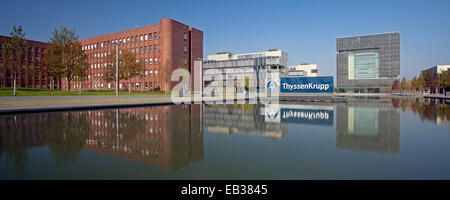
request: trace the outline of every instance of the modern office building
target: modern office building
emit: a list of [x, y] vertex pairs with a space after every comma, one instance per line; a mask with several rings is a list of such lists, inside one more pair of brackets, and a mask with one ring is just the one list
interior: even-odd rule
[[319, 76], [319, 66], [316, 64], [305, 63], [303, 64], [298, 65], [294, 66], [289, 66], [288, 69], [285, 74], [288, 76], [300, 76], [311, 77], [315, 77]]
[[[241, 77], [241, 79], [246, 79], [245, 81], [248, 82], [246, 77], [252, 77], [256, 73], [256, 84], [252, 83], [245, 83], [248, 84], [253, 85], [258, 88], [265, 88], [265, 80], [267, 72], [280, 71], [284, 71], [288, 64], [288, 54], [279, 49], [270, 49], [269, 51], [253, 53], [235, 54], [227, 52], [223, 52], [208, 56], [206, 61], [203, 62], [203, 86], [208, 89], [225, 87], [227, 78]], [[217, 80], [221, 79], [221, 81]]]
[[386, 93], [391, 91], [391, 85], [400, 73], [400, 35], [397, 31], [393, 33], [377, 34], [351, 37], [337, 38], [337, 87], [339, 92], [360, 93]]
[[[115, 43], [120, 42], [119, 47], [120, 51], [125, 49], [137, 55], [135, 59], [144, 65], [144, 77], [141, 79], [135, 78], [131, 79], [131, 90], [140, 91], [142, 86], [144, 91], [161, 90], [165, 90], [165, 84], [161, 77], [162, 69], [165, 63], [169, 63], [173, 69], [177, 69], [180, 62], [186, 64], [189, 70], [193, 70], [195, 60], [202, 60], [203, 54], [203, 32], [199, 30], [176, 21], [169, 19], [160, 19], [160, 23], [158, 24], [109, 34], [80, 40], [84, 50], [88, 56], [89, 60], [88, 80], [82, 85], [83, 89], [114, 89], [116, 84], [105, 82], [102, 78], [103, 74], [107, 69], [107, 57], [109, 53], [114, 53], [116, 48]], [[119, 89], [128, 90], [128, 82], [121, 81], [119, 85]], [[74, 82], [70, 89], [77, 89], [78, 85]], [[174, 83], [169, 83], [168, 91], [173, 87]], [[63, 89], [67, 89], [66, 84], [63, 84]]]
[[[28, 88], [50, 88], [51, 84], [48, 77], [49, 77], [47, 69], [43, 61], [44, 58], [43, 53], [48, 43], [29, 40], [27, 40], [27, 48], [25, 48], [23, 56], [19, 64], [22, 67], [17, 67], [17, 77], [16, 81], [17, 87]], [[5, 44], [7, 40], [9, 40], [12, 38], [5, 36], [0, 36], [0, 88], [9, 87], [13, 87], [14, 83], [14, 72], [10, 65], [13, 63], [7, 63], [6, 60]]]

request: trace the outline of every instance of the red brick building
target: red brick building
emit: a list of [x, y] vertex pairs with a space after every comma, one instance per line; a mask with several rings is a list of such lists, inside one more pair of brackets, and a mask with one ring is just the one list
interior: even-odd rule
[[[19, 65], [17, 73], [17, 87], [26, 88], [50, 88], [51, 83], [49, 81], [47, 68], [43, 62], [44, 57], [43, 54], [44, 51], [47, 47], [47, 43], [29, 40], [27, 40], [27, 48], [25, 48], [23, 56]], [[10, 39], [10, 37], [4, 36], [0, 36], [0, 88], [9, 87], [13, 87], [14, 82], [14, 73], [13, 69], [9, 67], [12, 64], [6, 62], [6, 54], [5, 45], [6, 41]]]
[[[131, 90], [138, 91], [142, 90], [147, 91], [159, 90], [163, 91], [166, 87], [161, 77], [163, 62], [171, 62], [173, 70], [177, 68], [180, 62], [184, 62], [188, 66], [189, 70], [193, 72], [194, 60], [202, 60], [203, 54], [203, 32], [173, 20], [169, 19], [160, 19], [160, 23], [158, 24], [95, 37], [79, 40], [88, 56], [89, 69], [88, 72], [88, 80], [82, 84], [83, 89], [88, 90], [97, 90], [101, 89], [110, 90], [115, 89], [115, 83], [111, 83], [105, 82], [102, 78], [103, 74], [107, 69], [107, 58], [109, 52], [115, 52], [116, 46], [113, 44], [120, 41], [119, 50], [126, 49], [136, 54], [136, 60], [144, 64], [144, 76], [142, 80], [135, 78], [131, 78]], [[119, 84], [119, 90], [128, 90], [128, 81], [121, 81]], [[71, 89], [78, 90], [78, 85], [75, 81], [71, 81]], [[67, 89], [67, 85], [63, 79], [62, 90]], [[172, 82], [167, 89], [169, 90], [175, 85]]]

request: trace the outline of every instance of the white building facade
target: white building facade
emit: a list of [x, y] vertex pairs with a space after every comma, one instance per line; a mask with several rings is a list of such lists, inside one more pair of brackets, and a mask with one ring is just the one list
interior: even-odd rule
[[234, 54], [227, 52], [223, 52], [207, 56], [207, 60], [203, 62], [203, 81], [204, 91], [223, 91], [227, 87], [232, 87], [236, 88], [234, 92], [245, 92], [239, 90], [244, 90], [248, 91], [250, 88], [254, 87], [258, 90], [265, 87], [267, 74], [274, 72], [284, 72], [288, 64], [288, 54], [279, 49], [270, 49], [269, 51], [252, 53]]

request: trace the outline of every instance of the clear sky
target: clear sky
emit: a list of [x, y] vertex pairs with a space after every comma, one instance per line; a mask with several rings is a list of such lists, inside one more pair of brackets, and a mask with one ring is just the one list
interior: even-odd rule
[[204, 59], [208, 55], [226, 51], [237, 53], [265, 51], [272, 48], [280, 48], [289, 54], [289, 65], [295, 65], [306, 62], [319, 64], [321, 68], [321, 75], [336, 75], [336, 38], [339, 37], [400, 31], [401, 55], [401, 77], [411, 78], [423, 69], [439, 64], [450, 64], [450, 0], [427, 0], [422, 1], [406, 0], [361, 0], [357, 1], [343, 0], [320, 1], [316, 0], [300, 1], [274, 0], [270, 1], [260, 0], [235, 1], [191, 0], [172, 1], [168, 0], [131, 0], [127, 1], [111, 0], [68, 1], [56, 0], [35, 0], [13, 1], [2, 1], [0, 12], [0, 35], [8, 35], [14, 25], [22, 25], [29, 40], [48, 41], [53, 28], [61, 25], [74, 28], [81, 39], [159, 23], [159, 18], [170, 18], [204, 31]]

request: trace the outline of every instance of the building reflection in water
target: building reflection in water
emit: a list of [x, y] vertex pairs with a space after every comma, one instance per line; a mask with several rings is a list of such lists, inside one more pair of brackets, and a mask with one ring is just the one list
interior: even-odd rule
[[352, 100], [350, 98], [346, 104], [337, 104], [337, 126], [336, 147], [340, 149], [346, 149], [367, 152], [386, 154], [399, 154], [400, 138], [400, 114], [392, 105], [389, 99], [385, 100], [374, 100], [366, 99]]
[[194, 105], [184, 106], [175, 106], [149, 107], [109, 110], [95, 110], [89, 111], [10, 116], [2, 117], [0, 139], [0, 156], [5, 155], [7, 161], [13, 164], [17, 174], [23, 171], [28, 158], [27, 149], [38, 146], [48, 145], [54, 157], [57, 164], [68, 165], [75, 162], [83, 149], [90, 151], [111, 155], [160, 167], [163, 171], [168, 172], [175, 170], [203, 158], [204, 154], [203, 143], [202, 116], [202, 105]]
[[260, 136], [276, 139], [282, 138], [288, 131], [288, 127], [286, 123], [272, 122], [266, 122], [264, 113], [263, 104], [211, 104], [213, 105], [206, 104], [204, 107], [203, 122], [209, 132], [226, 135], [235, 134], [242, 134]]

